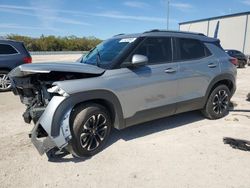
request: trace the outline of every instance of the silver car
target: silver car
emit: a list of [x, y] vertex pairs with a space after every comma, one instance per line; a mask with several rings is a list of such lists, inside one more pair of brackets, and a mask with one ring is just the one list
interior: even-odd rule
[[235, 91], [236, 68], [232, 63], [233, 59], [226, 54], [222, 48], [218, 39], [209, 38], [201, 34], [154, 30], [138, 34], [114, 36], [98, 45], [76, 63], [49, 63], [22, 65], [12, 71], [10, 75], [14, 94], [19, 95], [22, 102], [28, 107], [23, 116], [26, 123], [33, 121], [35, 125], [30, 135], [32, 141], [40, 154], [46, 153], [50, 156], [55, 153], [66, 151], [78, 157], [87, 157], [96, 154], [103, 148], [112, 128], [121, 129], [141, 123], [168, 116], [194, 110], [201, 110], [208, 119], [216, 119], [224, 117], [228, 112], [229, 102]]

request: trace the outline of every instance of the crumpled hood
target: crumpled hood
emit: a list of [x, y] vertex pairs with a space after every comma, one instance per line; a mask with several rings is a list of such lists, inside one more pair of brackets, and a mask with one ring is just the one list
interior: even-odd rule
[[67, 72], [78, 73], [95, 74], [99, 75], [105, 72], [105, 70], [96, 66], [86, 64], [71, 62], [73, 63], [39, 63], [25, 64], [18, 67], [11, 71], [9, 74], [10, 77], [20, 77], [32, 74], [42, 73], [59, 72]]

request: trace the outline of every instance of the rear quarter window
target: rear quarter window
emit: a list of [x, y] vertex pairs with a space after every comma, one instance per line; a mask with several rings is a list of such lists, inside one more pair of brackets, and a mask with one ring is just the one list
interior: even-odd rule
[[180, 60], [182, 61], [189, 60], [200, 59], [211, 55], [211, 53], [207, 47], [200, 41], [195, 39], [178, 38], [176, 39], [177, 45], [177, 55], [176, 60]]
[[16, 49], [10, 45], [8, 44], [0, 44], [0, 55], [10, 55], [17, 54], [18, 53]]

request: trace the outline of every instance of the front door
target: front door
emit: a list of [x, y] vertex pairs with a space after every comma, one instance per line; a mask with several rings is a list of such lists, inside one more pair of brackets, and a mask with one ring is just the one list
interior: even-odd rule
[[126, 61], [131, 61], [132, 55], [137, 54], [148, 56], [149, 61], [148, 65], [135, 68], [129, 68], [119, 69], [122, 73], [117, 80], [119, 90], [118, 94], [122, 104], [124, 117], [125, 117], [127, 126], [138, 123], [174, 114], [176, 110], [177, 94], [177, 89], [178, 63], [172, 63], [172, 42], [171, 38], [165, 37], [153, 37], [151, 38], [147, 38], [143, 41], [141, 43], [129, 57]]

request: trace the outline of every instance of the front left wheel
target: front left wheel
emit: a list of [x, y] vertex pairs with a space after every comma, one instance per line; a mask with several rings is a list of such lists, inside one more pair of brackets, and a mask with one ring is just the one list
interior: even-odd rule
[[76, 107], [73, 112], [71, 119], [71, 127], [72, 139], [70, 145], [71, 151], [75, 156], [80, 157], [89, 157], [94, 155], [102, 150], [106, 143], [110, 134], [111, 128], [112, 126], [110, 116], [106, 108], [98, 104], [90, 103], [91, 104], [86, 104]]
[[4, 70], [5, 71], [1, 70], [0, 71], [0, 92], [3, 92], [10, 91], [11, 87], [11, 83], [9, 78], [8, 75], [9, 72]]

